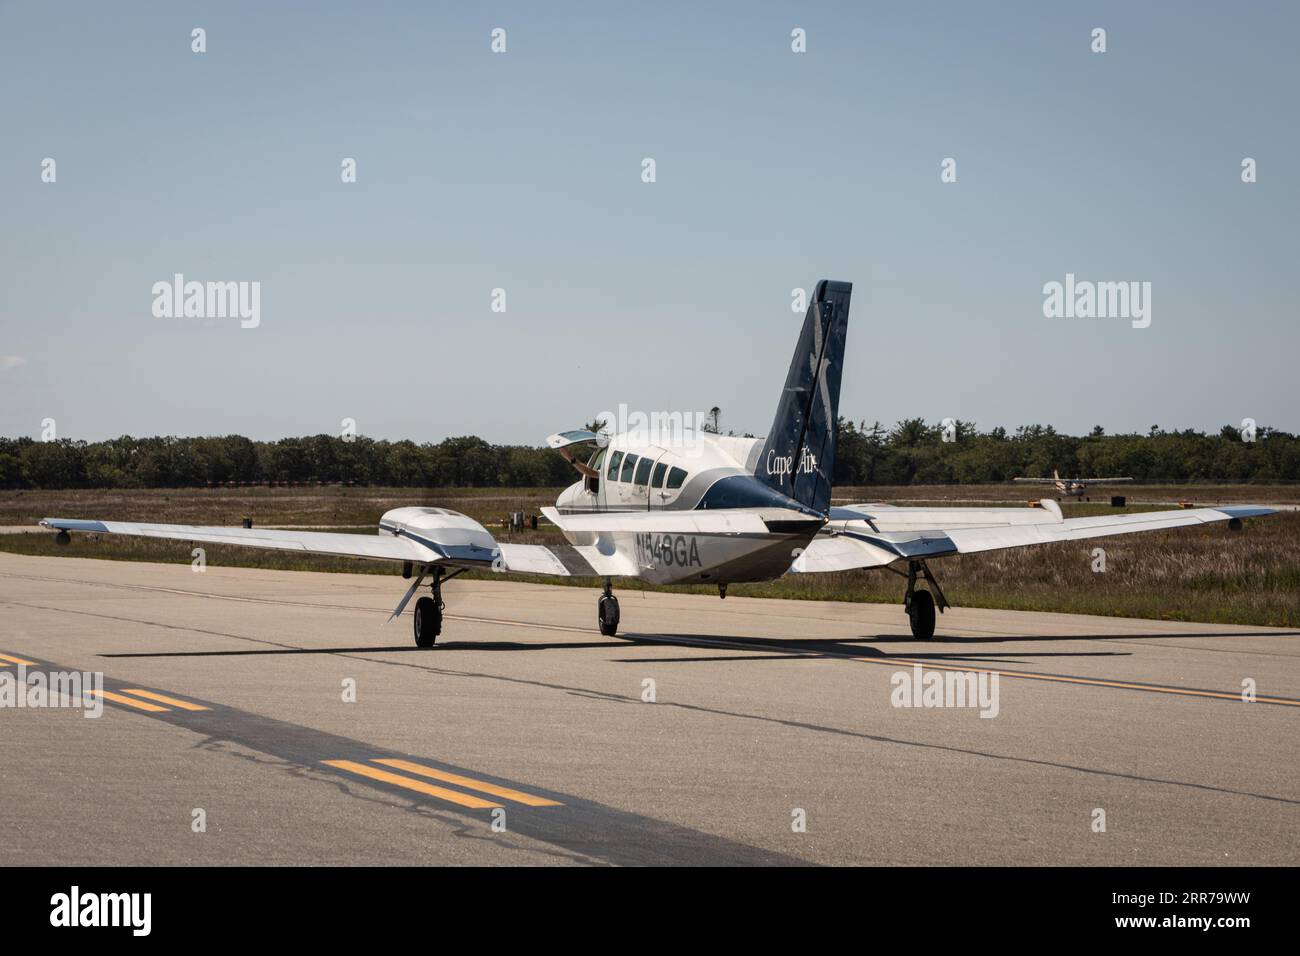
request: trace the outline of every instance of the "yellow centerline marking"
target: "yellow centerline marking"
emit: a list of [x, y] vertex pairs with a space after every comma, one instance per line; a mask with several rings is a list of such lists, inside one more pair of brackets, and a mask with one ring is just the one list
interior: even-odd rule
[[7, 666], [11, 664], [26, 666], [35, 666], [36, 662], [4, 654], [0, 654], [0, 661], [4, 662], [0, 666]]
[[[875, 658], [853, 657], [854, 661], [882, 665], [918, 665], [924, 668], [961, 672], [985, 673], [1016, 678], [1134, 690], [1175, 695], [1243, 701], [1241, 693], [1220, 692], [1182, 688], [1132, 682], [1103, 680], [1061, 675], [1045, 674], [1015, 670], [999, 670], [983, 668], [964, 668], [918, 660], [898, 658]], [[1300, 700], [1266, 697], [1257, 697], [1251, 702], [1300, 707]]]
[[141, 689], [123, 689], [124, 693], [147, 698], [164, 704], [168, 704], [189, 711], [206, 711], [210, 708], [155, 692]]
[[372, 779], [402, 787], [473, 809], [501, 808], [500, 804], [487, 801], [480, 798], [439, 787], [370, 766], [347, 760], [326, 760], [321, 762], [328, 766], [348, 771]]
[[106, 690], [96, 691], [90, 690], [86, 692], [92, 694], [98, 693], [104, 699], [136, 708], [148, 712], [166, 712], [168, 708], [138, 700]]
[[456, 774], [427, 767], [410, 761], [393, 758], [374, 759], [374, 762], [389, 766], [415, 774], [454, 784], [534, 807], [551, 806], [563, 806], [559, 802]]

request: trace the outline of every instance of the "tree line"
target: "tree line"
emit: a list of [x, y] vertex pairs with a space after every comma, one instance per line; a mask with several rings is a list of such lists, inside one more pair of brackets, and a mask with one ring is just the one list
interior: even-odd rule
[[135, 438], [129, 436], [97, 442], [0, 438], [0, 488], [162, 488], [237, 485], [324, 483], [403, 487], [543, 487], [567, 484], [574, 480], [573, 468], [551, 449], [491, 444], [476, 436], [452, 437], [435, 444], [320, 435], [266, 442], [235, 435], [199, 438], [169, 437]]
[[999, 427], [983, 433], [972, 423], [958, 421], [934, 426], [917, 417], [886, 428], [881, 425], [840, 421], [834, 479], [837, 485], [967, 483], [1007, 481], [1016, 477], [1050, 477], [1054, 469], [1063, 477], [1126, 477], [1149, 482], [1268, 482], [1300, 480], [1300, 438], [1271, 428], [1256, 428], [1253, 435], [1226, 425], [1215, 435], [1192, 430], [1167, 431], [1153, 425], [1148, 434], [1106, 434], [1100, 426], [1080, 438], [1059, 433], [1049, 425], [1026, 425], [1012, 431]]
[[[402, 487], [555, 487], [576, 480], [570, 464], [549, 448], [491, 444], [476, 436], [451, 437], [435, 444], [320, 435], [265, 442], [234, 435], [217, 437], [124, 437], [98, 442], [0, 438], [0, 488], [157, 488], [296, 483], [334, 483]], [[1267, 428], [1258, 428], [1253, 439], [1228, 425], [1215, 434], [1152, 428], [1148, 434], [1105, 435], [1100, 426], [1081, 438], [1058, 433], [1050, 426], [1034, 425], [983, 432], [967, 422], [932, 425], [917, 417], [890, 427], [840, 420], [834, 478], [837, 485], [999, 482], [1019, 476], [1046, 477], [1056, 468], [1064, 476], [1129, 476], [1141, 481], [1300, 481], [1300, 442], [1295, 435]]]

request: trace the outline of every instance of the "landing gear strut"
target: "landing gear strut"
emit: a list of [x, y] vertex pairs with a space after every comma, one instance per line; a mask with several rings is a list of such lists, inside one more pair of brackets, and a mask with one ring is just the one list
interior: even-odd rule
[[[912, 635], [918, 639], [928, 639], [933, 637], [936, 622], [935, 613], [936, 606], [941, 614], [946, 607], [950, 606], [924, 560], [910, 560], [907, 575], [907, 586], [904, 598], [904, 606], [909, 618]], [[915, 590], [918, 574], [923, 577], [933, 590], [933, 594], [927, 590]]]
[[611, 637], [616, 635], [620, 617], [620, 612], [618, 600], [613, 594], [610, 579], [606, 578], [602, 595], [598, 602], [598, 622], [600, 634], [604, 636]]
[[414, 610], [413, 621], [414, 636], [417, 647], [424, 648], [432, 648], [441, 632], [444, 603], [441, 596], [441, 586], [444, 576], [441, 569], [435, 569], [433, 573], [432, 596], [421, 597], [417, 602]]

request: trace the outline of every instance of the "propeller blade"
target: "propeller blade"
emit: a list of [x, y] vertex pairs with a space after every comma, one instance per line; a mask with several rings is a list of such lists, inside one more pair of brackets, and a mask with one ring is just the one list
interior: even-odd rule
[[401, 614], [424, 580], [428, 573], [428, 569], [422, 569], [420, 573], [414, 582], [409, 588], [390, 616], [385, 622], [386, 624]]

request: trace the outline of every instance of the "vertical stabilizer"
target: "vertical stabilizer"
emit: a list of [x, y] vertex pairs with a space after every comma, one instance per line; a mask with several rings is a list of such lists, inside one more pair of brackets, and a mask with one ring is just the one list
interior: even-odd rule
[[826, 514], [829, 510], [835, 454], [839, 396], [852, 284], [824, 279], [817, 286], [809, 306], [772, 425], [755, 468], [755, 477], [770, 487], [811, 508]]

